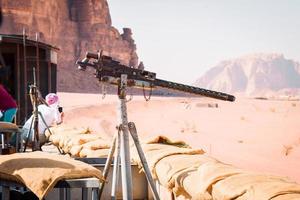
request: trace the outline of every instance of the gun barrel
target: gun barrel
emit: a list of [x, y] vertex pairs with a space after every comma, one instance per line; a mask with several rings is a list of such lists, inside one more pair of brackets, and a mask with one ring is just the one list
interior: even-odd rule
[[155, 79], [153, 83], [156, 86], [172, 89], [193, 94], [200, 95], [217, 99], [221, 100], [230, 101], [235, 101], [235, 97], [232, 95], [227, 94], [225, 93], [214, 91], [192, 86], [178, 83], [168, 81], [159, 79]]
[[[159, 79], [156, 78], [156, 74], [152, 72], [128, 67], [119, 63], [118, 61], [112, 59], [111, 57], [102, 55], [101, 53], [95, 54], [96, 53], [87, 52], [86, 57], [81, 61], [76, 62], [81, 70], [85, 70], [87, 66], [92, 67], [97, 70], [96, 76], [99, 80], [104, 81], [104, 77], [120, 78], [122, 74], [126, 74], [129, 80], [130, 79], [134, 81], [130, 83], [131, 87], [138, 86], [141, 81], [142, 83], [143, 87], [149, 85], [147, 86], [161, 87], [198, 95], [204, 96], [221, 100], [230, 101], [235, 101], [235, 97], [232, 95], [220, 92], [205, 89], [188, 85], [173, 82]], [[108, 80], [115, 84], [116, 81], [108, 78]], [[91, 63], [89, 59], [93, 59], [98, 60]], [[99, 61], [99, 60], [101, 57], [101, 67]]]

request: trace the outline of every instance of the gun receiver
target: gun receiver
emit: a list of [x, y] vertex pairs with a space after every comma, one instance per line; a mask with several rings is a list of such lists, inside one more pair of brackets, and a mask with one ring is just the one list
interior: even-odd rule
[[161, 87], [175, 90], [193, 94], [200, 95], [226, 101], [234, 101], [235, 97], [232, 95], [215, 91], [205, 89], [188, 85], [177, 83], [156, 78], [156, 73], [144, 70], [141, 70], [123, 65], [119, 62], [106, 55], [102, 55], [102, 51], [95, 54], [96, 53], [87, 52], [85, 58], [81, 61], [76, 62], [80, 70], [86, 70], [87, 67], [93, 67], [96, 71], [95, 76], [101, 81], [108, 82], [112, 84], [119, 84], [121, 75], [126, 73], [128, 80], [128, 86], [133, 87], [141, 87], [146, 88]]

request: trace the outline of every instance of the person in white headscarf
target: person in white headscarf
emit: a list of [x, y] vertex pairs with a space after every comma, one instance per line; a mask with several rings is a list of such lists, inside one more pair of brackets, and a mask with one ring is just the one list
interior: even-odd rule
[[[49, 127], [53, 126], [54, 125], [58, 125], [62, 123], [64, 114], [62, 111], [62, 107], [59, 106], [59, 98], [55, 93], [51, 93], [47, 95], [45, 99], [48, 105], [42, 104], [38, 106], [38, 112], [40, 113], [38, 117], [38, 123], [39, 141], [41, 146], [47, 142], [48, 140], [47, 136], [45, 134], [45, 130]], [[32, 119], [33, 121], [33, 114], [25, 123], [22, 129], [22, 136], [23, 140], [27, 140], [28, 136], [29, 137], [29, 141], [31, 141], [34, 133]]]

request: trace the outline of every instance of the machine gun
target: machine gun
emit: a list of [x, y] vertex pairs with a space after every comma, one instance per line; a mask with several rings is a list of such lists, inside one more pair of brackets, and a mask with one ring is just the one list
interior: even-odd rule
[[78, 67], [80, 70], [84, 70], [88, 67], [93, 67], [96, 71], [95, 76], [101, 81], [110, 83], [118, 85], [120, 78], [122, 74], [127, 74], [127, 87], [150, 88], [154, 88], [159, 87], [171, 89], [193, 94], [200, 95], [226, 101], [235, 101], [235, 96], [224, 93], [205, 89], [188, 85], [177, 83], [156, 78], [156, 73], [148, 71], [129, 67], [121, 64], [117, 61], [108, 56], [103, 55], [101, 50], [101, 52], [95, 53], [87, 52], [85, 58], [81, 61], [77, 61]]
[[[117, 151], [114, 161], [111, 198], [116, 200], [116, 190], [119, 175], [119, 165], [121, 165], [122, 185], [122, 191], [123, 199], [127, 199], [129, 200], [133, 199], [132, 188], [132, 183], [129, 144], [129, 132], [132, 137], [142, 164], [147, 179], [149, 183], [155, 200], [159, 200], [160, 199], [143, 151], [139, 141], [137, 131], [134, 122], [128, 122], [127, 116], [126, 97], [126, 87], [136, 87], [146, 89], [144, 88], [149, 88], [160, 87], [186, 92], [227, 101], [234, 101], [235, 97], [231, 95], [223, 93], [191, 86], [172, 82], [155, 78], [156, 74], [152, 72], [128, 67], [115, 60], [108, 56], [103, 55], [101, 50], [97, 53], [93, 53], [87, 52], [85, 58], [81, 61], [77, 61], [78, 69], [85, 71], [87, 67], [93, 67], [96, 71], [96, 78], [100, 81], [105, 82], [110, 84], [114, 84], [118, 86], [118, 94], [120, 102], [120, 105], [118, 109], [119, 115], [119, 124], [117, 125], [118, 131], [114, 136], [109, 154], [104, 168], [103, 175], [104, 179], [107, 178], [114, 154], [115, 150]], [[105, 182], [101, 183], [99, 195], [101, 199], [101, 196], [104, 188]]]

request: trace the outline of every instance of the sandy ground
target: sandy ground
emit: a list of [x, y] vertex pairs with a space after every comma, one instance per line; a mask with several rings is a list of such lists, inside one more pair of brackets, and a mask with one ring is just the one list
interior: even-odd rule
[[[236, 102], [227, 102], [204, 98], [185, 98], [153, 97], [150, 101], [146, 102], [141, 96], [134, 96], [133, 100], [128, 103], [128, 120], [136, 123], [137, 129], [141, 140], [160, 134], [165, 135], [173, 139], [183, 140], [195, 148], [202, 148], [210, 155], [224, 162], [232, 164], [238, 167], [256, 171], [287, 176], [300, 183], [300, 101], [282, 101], [260, 100], [241, 98], [237, 98]], [[109, 140], [115, 132], [115, 127], [117, 123], [117, 110], [118, 100], [117, 96], [107, 96], [103, 100], [101, 94], [87, 94], [59, 93], [65, 114], [65, 124], [73, 126], [88, 127], [100, 133]], [[217, 103], [219, 108], [206, 107], [208, 103], [212, 104]]]

